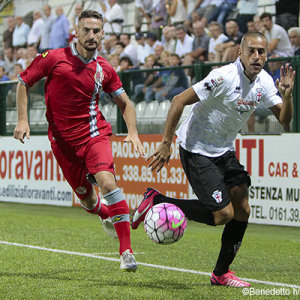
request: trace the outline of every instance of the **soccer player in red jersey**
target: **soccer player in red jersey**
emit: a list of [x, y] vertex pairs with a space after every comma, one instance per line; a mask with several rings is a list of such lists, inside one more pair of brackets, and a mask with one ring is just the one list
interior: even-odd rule
[[[116, 231], [120, 244], [121, 270], [126, 271], [134, 271], [138, 268], [132, 252], [130, 239], [129, 208], [123, 194], [116, 184], [110, 140], [111, 133], [111, 125], [105, 120], [98, 107], [99, 94], [102, 89], [111, 96], [122, 112], [129, 133], [123, 142], [131, 142], [140, 155], [144, 155], [143, 147], [138, 137], [134, 107], [122, 87], [122, 83], [111, 65], [104, 58], [97, 56], [96, 50], [104, 35], [102, 15], [95, 11], [87, 10], [80, 14], [76, 35], [78, 42], [70, 47], [50, 50], [36, 57], [29, 67], [19, 75], [19, 82], [17, 88], [17, 98], [18, 122], [14, 131], [14, 137], [24, 143], [24, 137], [30, 138], [30, 130], [27, 115], [27, 89], [42, 78], [47, 77], [45, 84], [45, 100], [47, 108], [46, 115], [49, 125], [48, 134], [52, 150], [67, 180], [76, 194], [80, 199], [83, 208], [90, 213], [98, 214], [103, 223]], [[100, 186], [101, 191], [108, 204], [103, 203], [97, 195], [90, 179]]]

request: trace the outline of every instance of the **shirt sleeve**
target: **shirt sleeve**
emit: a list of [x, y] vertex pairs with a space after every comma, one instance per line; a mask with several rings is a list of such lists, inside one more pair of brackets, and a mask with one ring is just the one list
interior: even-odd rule
[[115, 97], [124, 92], [124, 90], [122, 86], [122, 83], [119, 77], [113, 67], [108, 64], [107, 63], [108, 68], [107, 69], [107, 76], [106, 80], [103, 81], [103, 88], [104, 92], [108, 93], [113, 97]]
[[222, 95], [225, 94], [227, 85], [224, 80], [224, 76], [219, 72], [216, 70], [212, 70], [208, 75], [208, 76], [201, 81], [197, 83], [192, 86], [194, 90], [201, 102], [204, 102]]
[[46, 77], [49, 75], [55, 64], [53, 57], [54, 54], [51, 55], [51, 51], [47, 51], [35, 58], [28, 67], [28, 68], [19, 74], [18, 79], [24, 84], [29, 87], [30, 87], [35, 83], [44, 77]]

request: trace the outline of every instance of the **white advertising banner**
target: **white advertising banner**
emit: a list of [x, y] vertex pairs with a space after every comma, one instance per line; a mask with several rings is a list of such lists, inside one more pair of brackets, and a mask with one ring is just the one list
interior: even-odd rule
[[[244, 136], [239, 135], [235, 142], [236, 154], [251, 176], [252, 184], [249, 189], [249, 201], [251, 208], [250, 223], [296, 226], [300, 227], [300, 157], [299, 153], [300, 145], [300, 134], [284, 134], [280, 135], [261, 136], [251, 135]], [[23, 144], [11, 137], [0, 137], [0, 201], [70, 206], [79, 204], [69, 185], [64, 179], [61, 171], [51, 151], [48, 136], [33, 136]], [[159, 189], [164, 193], [169, 190], [168, 196], [185, 197], [180, 194], [187, 195], [191, 198], [195, 197], [188, 185], [187, 181], [181, 182], [181, 186], [172, 183], [171, 179], [166, 181], [166, 186], [153, 180], [148, 184], [143, 178], [142, 168], [147, 165], [145, 161], [141, 162], [136, 157], [121, 159], [115, 152], [114, 157], [116, 165], [116, 176], [120, 187], [124, 189], [125, 194], [131, 191], [131, 181], [124, 175], [127, 167], [132, 163], [137, 169], [141, 169], [141, 176], [132, 179], [133, 187], [140, 197], [147, 186], [152, 186]], [[160, 136], [141, 135], [142, 141], [161, 140]], [[172, 175], [172, 167], [181, 167], [179, 160], [170, 161], [170, 174], [166, 173], [168, 177]], [[111, 143], [118, 143], [120, 138], [114, 136]], [[134, 205], [127, 199], [131, 208], [136, 208], [136, 204]]]
[[300, 227], [300, 157], [299, 153], [300, 145], [300, 134], [285, 134], [281, 135], [259, 136], [245, 136], [239, 135], [235, 144], [237, 156], [250, 174], [251, 176], [252, 184], [249, 190], [249, 200], [251, 211], [250, 222], [255, 223], [296, 226]]
[[0, 201], [15, 202], [38, 204], [46, 204], [64, 206], [72, 206], [73, 199], [72, 190], [68, 183], [66, 182], [50, 148], [50, 144], [47, 136], [31, 136], [30, 140], [25, 139], [25, 145], [10, 137], [0, 137]]

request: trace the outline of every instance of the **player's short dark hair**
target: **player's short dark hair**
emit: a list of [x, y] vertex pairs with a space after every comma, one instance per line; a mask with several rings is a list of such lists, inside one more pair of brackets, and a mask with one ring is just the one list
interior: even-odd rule
[[103, 23], [104, 20], [102, 14], [101, 14], [98, 12], [94, 10], [83, 10], [78, 19], [78, 23], [81, 19], [90, 18], [100, 19]]
[[241, 48], [243, 48], [243, 46], [246, 40], [250, 37], [256, 38], [259, 37], [266, 40], [266, 44], [267, 42], [267, 40], [264, 34], [260, 32], [256, 31], [250, 31], [252, 32], [248, 32], [242, 37], [241, 44]]
[[268, 19], [272, 20], [272, 15], [269, 13], [265, 12], [260, 16], [260, 20], [264, 19], [265, 18], [270, 18]]

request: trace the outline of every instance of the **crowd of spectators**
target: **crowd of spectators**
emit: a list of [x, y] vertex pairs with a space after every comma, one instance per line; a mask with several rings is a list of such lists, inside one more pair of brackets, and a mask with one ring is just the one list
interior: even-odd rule
[[[135, 6], [134, 19], [131, 24], [124, 24], [125, 17], [122, 7], [117, 0], [99, 0], [99, 11], [104, 15], [104, 25], [105, 37], [97, 52], [109, 61], [117, 71], [132, 69], [142, 69], [170, 67], [181, 65], [188, 66], [201, 61], [216, 62], [229, 62], [237, 59], [239, 47], [243, 34], [249, 31], [262, 31], [266, 36], [269, 43], [268, 53], [269, 57], [286, 57], [300, 54], [300, 31], [297, 18], [299, 7], [295, 8], [295, 1], [289, 0], [280, 0], [276, 2], [276, 16], [266, 13], [258, 15], [258, 0], [196, 0], [193, 8], [189, 12], [187, 0], [135, 0]], [[71, 22], [67, 17], [62, 6], [52, 8], [48, 5], [44, 5], [42, 12], [38, 10], [33, 12], [33, 23], [31, 27], [25, 23], [22, 16], [7, 17], [7, 28], [3, 34], [3, 53], [0, 57], [0, 81], [16, 79], [16, 73], [25, 69], [38, 54], [50, 49], [65, 47], [77, 41], [75, 34], [79, 16], [83, 8], [81, 4], [75, 4]], [[155, 100], [161, 101], [169, 99], [186, 88], [193, 80], [194, 73], [190, 67], [184, 70], [141, 72], [135, 78], [132, 88], [133, 99], [136, 103], [144, 99], [148, 102]], [[134, 34], [130, 34], [127, 25], [132, 25], [135, 30]]]

